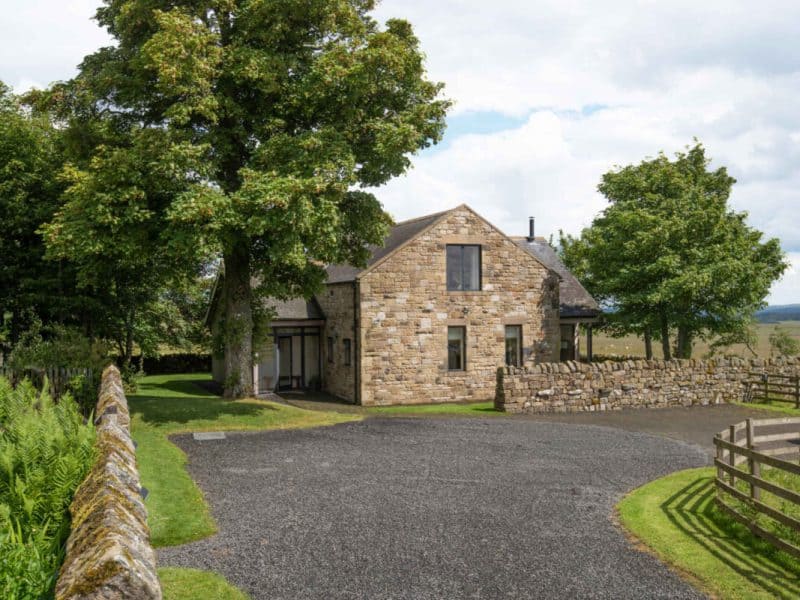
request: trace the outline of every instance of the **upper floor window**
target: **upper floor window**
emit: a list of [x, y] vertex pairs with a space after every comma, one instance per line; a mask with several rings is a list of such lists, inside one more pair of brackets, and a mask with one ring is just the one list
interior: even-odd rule
[[522, 327], [519, 325], [508, 325], [505, 329], [505, 357], [506, 365], [511, 366], [521, 366], [522, 350]]
[[451, 291], [477, 291], [481, 289], [481, 245], [447, 245], [446, 252], [447, 289]]

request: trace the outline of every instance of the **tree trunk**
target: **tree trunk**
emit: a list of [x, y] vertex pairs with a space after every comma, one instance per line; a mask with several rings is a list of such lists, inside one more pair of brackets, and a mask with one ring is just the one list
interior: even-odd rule
[[691, 335], [685, 326], [682, 325], [678, 327], [677, 354], [678, 358], [682, 358], [686, 359], [691, 358], [692, 348], [692, 344]]
[[652, 339], [652, 335], [649, 326], [644, 331], [644, 338], [646, 358], [648, 360], [652, 360], [653, 358]]
[[131, 308], [128, 314], [128, 318], [125, 323], [125, 338], [124, 353], [122, 359], [122, 367], [123, 373], [126, 373], [130, 368], [132, 360], [133, 344], [133, 333], [135, 314], [135, 309]]
[[672, 356], [671, 352], [669, 334], [669, 325], [667, 317], [662, 308], [661, 317], [661, 335], [662, 351], [664, 360], [671, 360]]
[[224, 281], [224, 317], [223, 321], [224, 355], [224, 398], [237, 399], [252, 396], [253, 392], [252, 340], [253, 326], [251, 299], [250, 264], [250, 250], [248, 241], [240, 238], [232, 242], [226, 249], [224, 255], [225, 274]]

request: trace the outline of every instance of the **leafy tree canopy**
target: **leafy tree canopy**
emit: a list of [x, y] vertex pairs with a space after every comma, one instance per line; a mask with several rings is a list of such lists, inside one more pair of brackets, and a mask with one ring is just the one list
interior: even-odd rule
[[36, 315], [48, 321], [60, 321], [79, 318], [88, 300], [76, 291], [74, 283], [74, 272], [70, 265], [45, 260], [45, 246], [37, 230], [42, 223], [50, 220], [60, 205], [60, 197], [65, 187], [57, 176], [64, 162], [62, 136], [46, 117], [29, 113], [8, 87], [0, 82], [0, 327], [3, 331], [0, 341], [0, 351], [7, 351], [19, 338], [23, 330], [27, 329]]
[[[448, 102], [440, 97], [441, 85], [427, 80], [418, 41], [407, 21], [391, 20], [382, 28], [370, 16], [374, 0], [106, 0], [96, 16], [117, 42], [84, 59], [79, 77], [36, 100], [69, 123], [67, 136], [77, 157], [69, 175], [68, 203], [46, 232], [55, 251], [90, 264], [92, 257], [104, 259], [110, 255], [124, 262], [138, 251], [137, 260], [146, 261], [148, 255], [184, 256], [189, 249], [219, 250], [224, 258], [224, 293], [226, 392], [231, 397], [252, 393], [251, 350], [254, 302], [264, 295], [283, 297], [313, 294], [325, 279], [323, 264], [342, 262], [365, 264], [369, 244], [381, 243], [390, 221], [368, 188], [378, 186], [409, 169], [410, 154], [441, 139]], [[171, 271], [185, 263], [172, 260]]]
[[609, 199], [609, 205], [578, 238], [561, 235], [561, 245], [565, 260], [596, 298], [609, 307], [608, 328], [615, 334], [635, 333], [649, 339], [660, 339], [665, 357], [671, 357], [670, 334], [677, 331], [675, 350], [676, 357], [690, 357], [693, 339], [710, 336], [730, 336], [747, 329], [755, 311], [761, 308], [772, 284], [788, 266], [777, 239], [762, 240], [764, 234], [746, 225], [746, 213], [737, 213], [729, 208], [728, 201], [734, 181], [724, 167], [711, 171], [703, 146], [697, 143], [671, 160], [664, 155], [606, 173], [597, 189]]

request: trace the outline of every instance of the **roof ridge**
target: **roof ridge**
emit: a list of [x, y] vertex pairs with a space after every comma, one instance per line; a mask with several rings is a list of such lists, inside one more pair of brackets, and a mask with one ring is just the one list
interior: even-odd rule
[[455, 208], [450, 208], [452, 209], [448, 209], [434, 213], [432, 213], [394, 223], [394, 227], [407, 224], [418, 221], [430, 218], [437, 217], [455, 210]]

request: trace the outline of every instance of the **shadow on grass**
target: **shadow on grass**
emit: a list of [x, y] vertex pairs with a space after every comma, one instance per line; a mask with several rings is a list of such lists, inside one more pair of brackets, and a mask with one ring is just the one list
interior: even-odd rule
[[138, 415], [144, 423], [157, 426], [167, 424], [184, 425], [190, 422], [205, 421], [214, 421], [220, 419], [233, 419], [243, 417], [254, 417], [265, 411], [277, 411], [276, 407], [264, 403], [246, 402], [235, 402], [224, 399], [207, 391], [204, 385], [207, 380], [200, 377], [196, 378], [165, 377], [156, 381], [149, 381], [142, 383], [137, 393], [130, 396], [129, 402], [132, 415]]
[[[755, 537], [745, 528], [729, 521], [719, 513], [714, 504], [715, 491], [712, 478], [702, 478], [681, 489], [659, 506], [671, 523], [717, 559], [726, 564], [744, 578], [777, 597], [792, 598], [800, 597], [800, 570], [796, 563], [762, 540]], [[794, 577], [787, 577], [776, 565], [795, 573]]]

